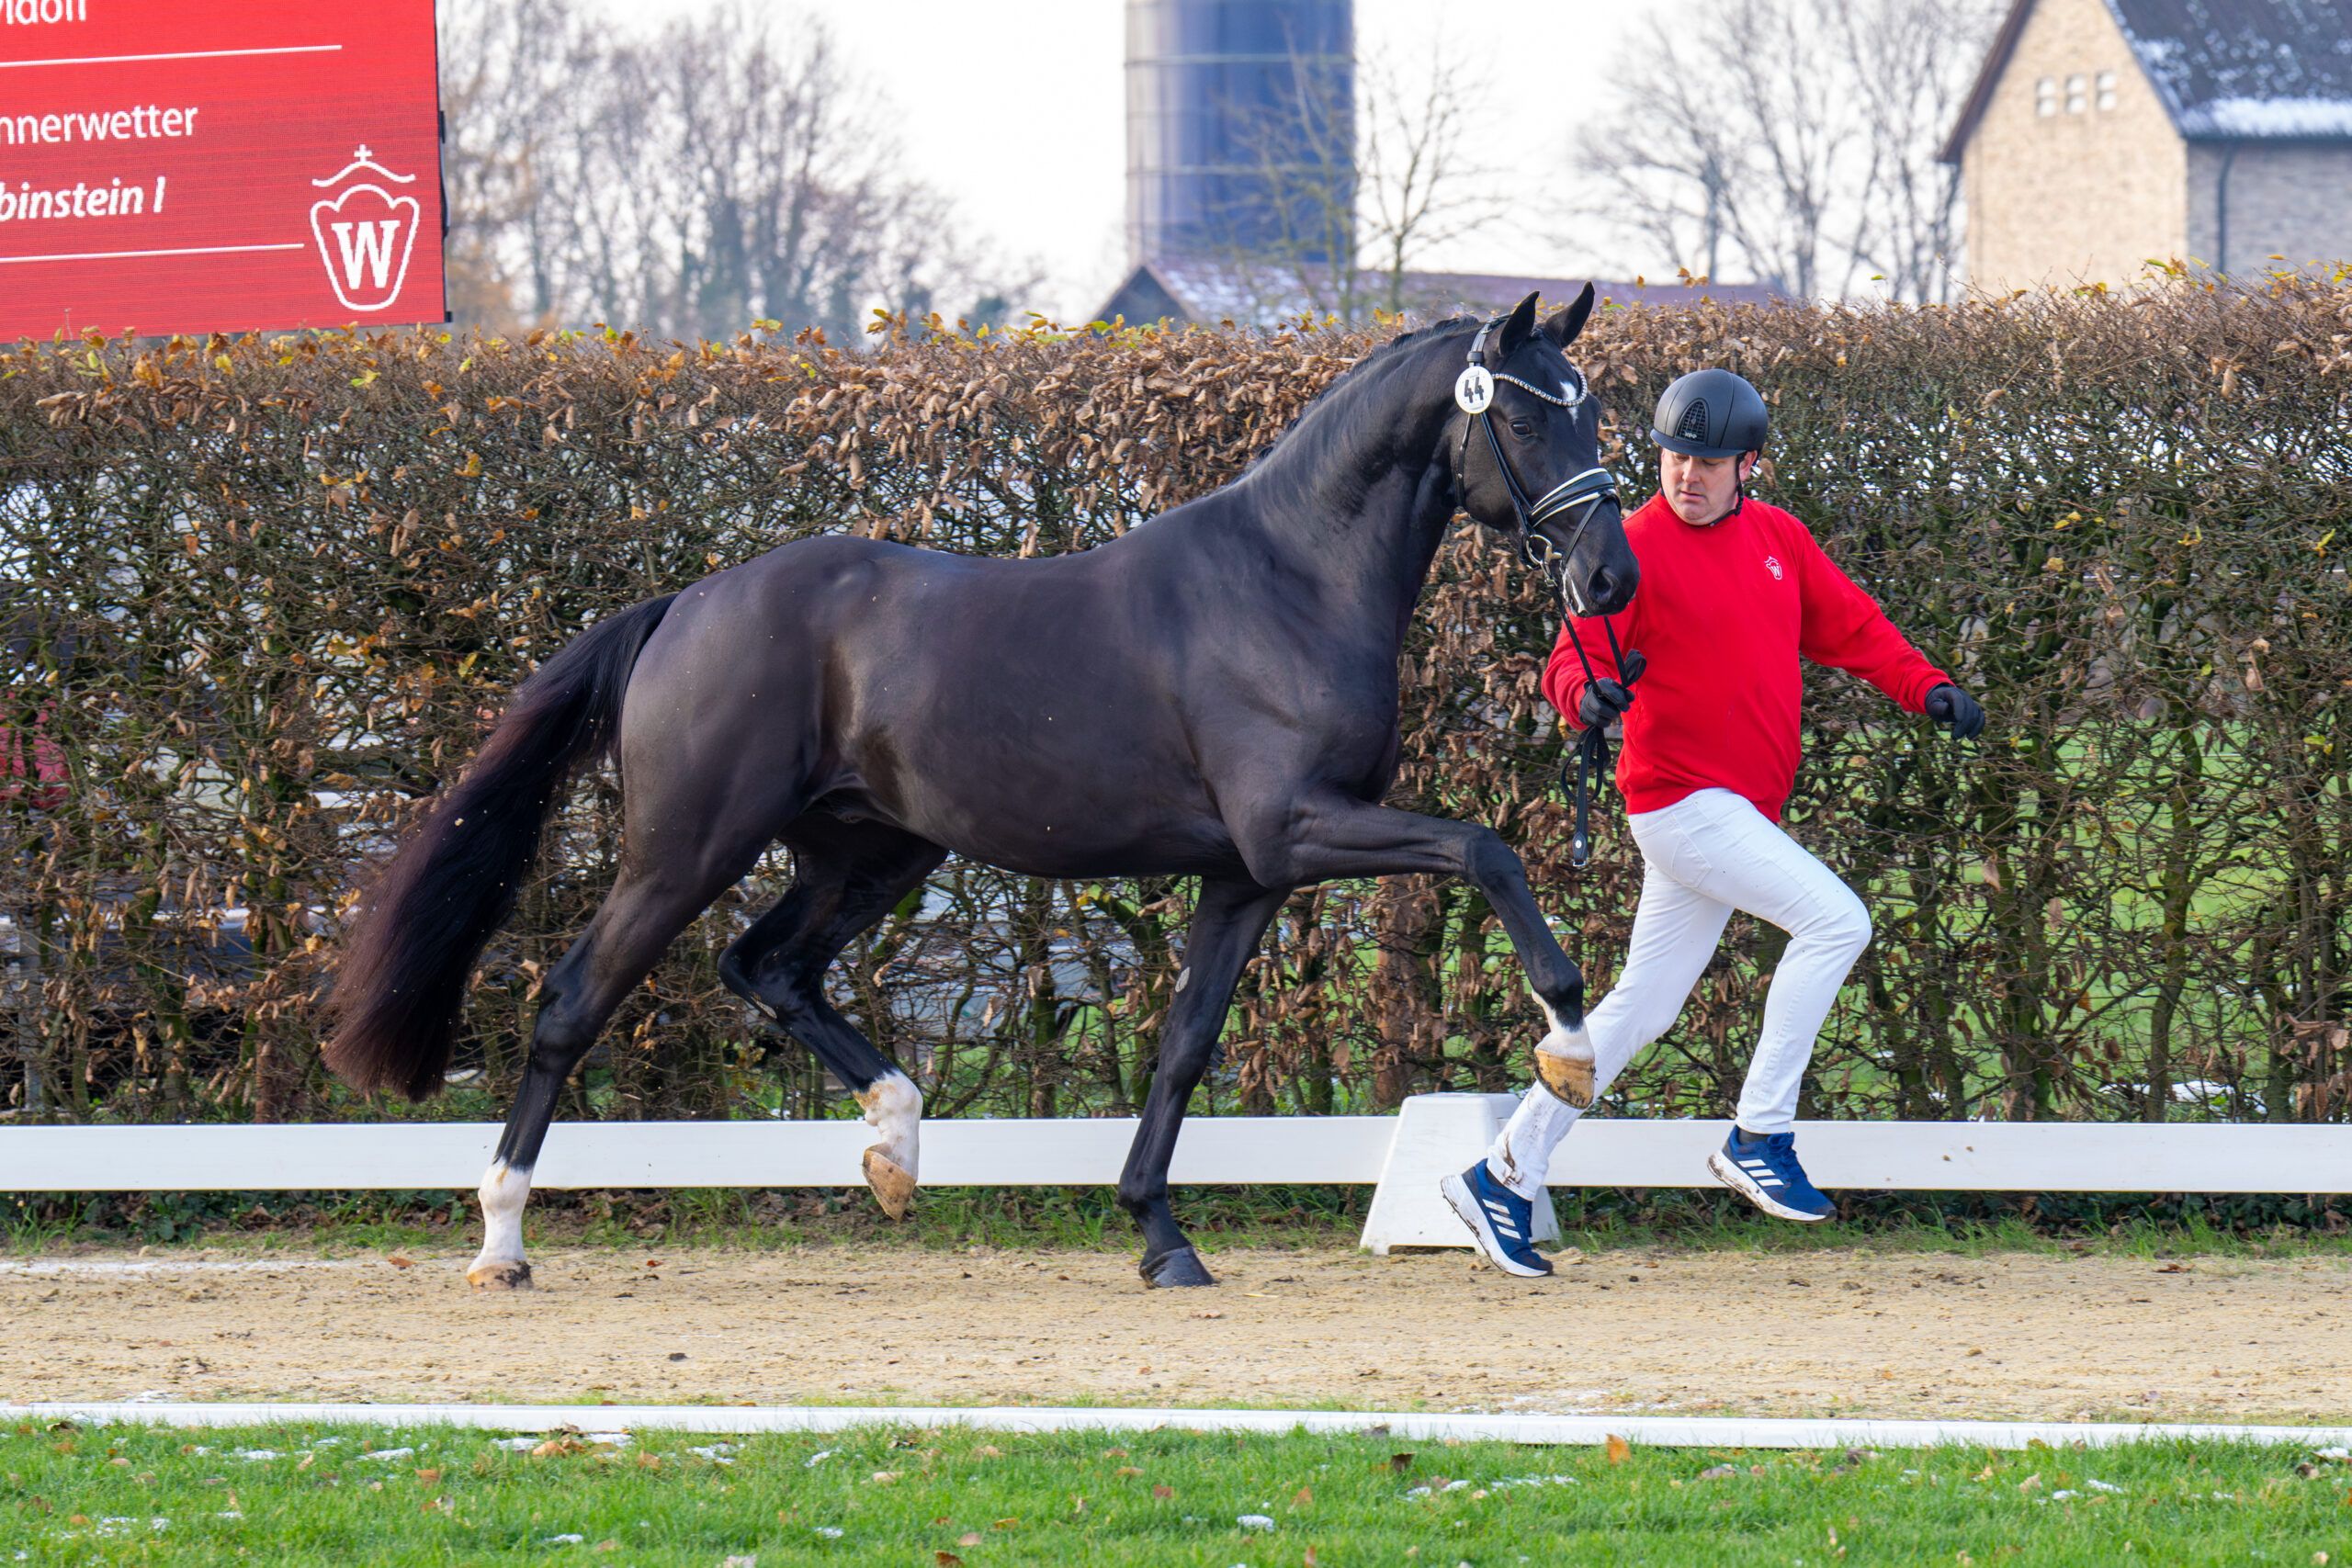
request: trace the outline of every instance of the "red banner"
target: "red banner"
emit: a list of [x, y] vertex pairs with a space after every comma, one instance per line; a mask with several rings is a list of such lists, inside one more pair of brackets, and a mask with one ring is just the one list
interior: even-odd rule
[[0, 0], [0, 340], [97, 329], [110, 335], [440, 321], [445, 319], [436, 64], [432, 0]]

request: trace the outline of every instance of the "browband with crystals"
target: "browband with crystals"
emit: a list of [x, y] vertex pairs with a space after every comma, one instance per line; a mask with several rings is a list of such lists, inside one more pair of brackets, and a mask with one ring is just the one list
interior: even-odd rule
[[1494, 380], [1513, 384], [1544, 400], [1557, 406], [1573, 409], [1580, 405], [1587, 394], [1587, 388], [1580, 371], [1571, 365], [1568, 371], [1570, 380], [1564, 382], [1560, 394], [1549, 392], [1514, 375], [1507, 373], [1494, 373]]

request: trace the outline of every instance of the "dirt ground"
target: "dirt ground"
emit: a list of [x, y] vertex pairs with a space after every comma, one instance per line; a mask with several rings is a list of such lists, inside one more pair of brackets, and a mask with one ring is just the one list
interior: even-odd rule
[[1242, 1404], [1485, 1411], [2324, 1421], [2352, 1418], [2352, 1264], [2342, 1258], [2150, 1260], [2026, 1254], [1623, 1252], [1566, 1262], [1552, 1281], [1515, 1282], [1452, 1253], [1376, 1258], [1350, 1250], [1217, 1252], [1217, 1290], [1147, 1292], [1125, 1256], [1097, 1252], [864, 1250], [820, 1247], [784, 1252], [556, 1250], [536, 1256], [539, 1290], [505, 1295], [472, 1292], [460, 1254], [253, 1260], [200, 1255], [92, 1256], [0, 1263], [0, 1400], [269, 1398], [460, 1401]]

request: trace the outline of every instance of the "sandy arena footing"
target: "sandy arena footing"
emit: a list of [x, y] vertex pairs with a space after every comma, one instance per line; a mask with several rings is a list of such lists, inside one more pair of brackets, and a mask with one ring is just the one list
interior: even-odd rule
[[1216, 1252], [1216, 1290], [1146, 1292], [1125, 1255], [1087, 1251], [860, 1249], [830, 1246], [780, 1251], [559, 1249], [534, 1256], [539, 1291], [507, 1294], [470, 1291], [462, 1253], [343, 1258], [86, 1255], [0, 1264], [0, 1336], [21, 1348], [0, 1388], [9, 1402], [130, 1399], [983, 1404], [1281, 1405], [1476, 1413], [2339, 1423], [2352, 1417], [2352, 1260], [2200, 1258], [2177, 1262], [2086, 1256], [1624, 1251], [1567, 1262], [1552, 1280], [1513, 1281], [1455, 1253], [1374, 1258], [1349, 1249]]

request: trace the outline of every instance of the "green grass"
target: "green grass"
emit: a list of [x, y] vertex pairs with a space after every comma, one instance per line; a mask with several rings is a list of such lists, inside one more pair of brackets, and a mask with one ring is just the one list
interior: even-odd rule
[[2352, 1552], [2351, 1469], [2294, 1450], [2208, 1444], [1993, 1453], [1976, 1450], [1836, 1453], [1636, 1449], [1613, 1464], [1604, 1450], [1293, 1435], [1278, 1438], [1166, 1434], [1033, 1437], [880, 1428], [831, 1437], [722, 1439], [657, 1432], [622, 1448], [560, 1440], [543, 1456], [502, 1448], [481, 1432], [297, 1427], [206, 1432], [22, 1425], [0, 1438], [0, 1557], [40, 1562], [598, 1562], [718, 1567], [726, 1561], [915, 1564], [1110, 1562], [1155, 1564], [1626, 1563], [2324, 1563]]
[[[2286, 1211], [2261, 1200], [1848, 1195], [1838, 1224], [1802, 1228], [1758, 1217], [1728, 1193], [1616, 1191], [1561, 1192], [1555, 1201], [1566, 1241], [1591, 1253], [1626, 1247], [1786, 1252], [1842, 1248], [1972, 1255], [2015, 1250], [2132, 1257], [2352, 1257], [2352, 1234], [2281, 1219]], [[863, 1190], [820, 1190], [535, 1193], [528, 1224], [533, 1246], [722, 1246], [761, 1250], [833, 1243], [861, 1247], [1136, 1249], [1134, 1225], [1105, 1188], [927, 1189], [910, 1224], [887, 1222]], [[334, 1251], [472, 1246], [480, 1237], [470, 1193], [0, 1195], [0, 1244], [16, 1256], [50, 1255], [75, 1246], [196, 1245], [247, 1250]], [[1371, 1198], [1370, 1187], [1294, 1186], [1178, 1190], [1178, 1213], [1204, 1248], [1323, 1248], [1353, 1245]]]

